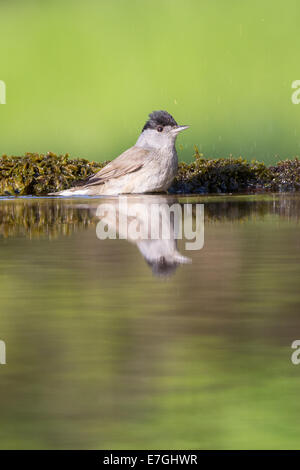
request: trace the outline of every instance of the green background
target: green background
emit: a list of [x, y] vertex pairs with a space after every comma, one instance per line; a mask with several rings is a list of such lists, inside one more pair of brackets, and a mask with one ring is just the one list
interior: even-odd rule
[[21, 154], [27, 151], [47, 152], [68, 152], [72, 155], [98, 160], [110, 159], [134, 143], [148, 113], [155, 109], [167, 109], [180, 124], [190, 124], [192, 128], [179, 138], [180, 159], [189, 160], [192, 156], [195, 143], [206, 156], [218, 157], [232, 155], [261, 159], [267, 163], [299, 154], [300, 138], [299, 131], [300, 107], [291, 103], [292, 82], [300, 78], [299, 44], [299, 23], [300, 3], [296, 0], [225, 0], [147, 0], [23, 1], [0, 1], [0, 79], [7, 83], [7, 105], [0, 105], [0, 153]]

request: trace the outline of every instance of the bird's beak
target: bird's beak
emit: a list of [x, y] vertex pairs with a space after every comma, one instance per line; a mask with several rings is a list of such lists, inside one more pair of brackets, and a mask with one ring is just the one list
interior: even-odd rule
[[186, 125], [184, 126], [178, 126], [172, 130], [172, 133], [176, 135], [180, 133], [182, 131], [189, 128], [191, 126]]

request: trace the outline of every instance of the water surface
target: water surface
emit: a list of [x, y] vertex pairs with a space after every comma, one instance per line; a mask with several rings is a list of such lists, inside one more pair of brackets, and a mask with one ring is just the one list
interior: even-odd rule
[[300, 393], [300, 367], [291, 363], [291, 341], [300, 338], [300, 257], [299, 253], [300, 199], [299, 195], [264, 195], [260, 196], [223, 196], [179, 198], [180, 202], [205, 203], [205, 244], [201, 251], [185, 251], [184, 239], [178, 241], [178, 252], [192, 260], [191, 264], [175, 264], [172, 269], [160, 270], [147, 261], [135, 242], [124, 240], [99, 240], [96, 236], [98, 199], [49, 199], [25, 198], [0, 200], [0, 339], [6, 342], [8, 364], [0, 366], [0, 448], [139, 448], [148, 449], [181, 448], [213, 449], [250, 448], [299, 448]]

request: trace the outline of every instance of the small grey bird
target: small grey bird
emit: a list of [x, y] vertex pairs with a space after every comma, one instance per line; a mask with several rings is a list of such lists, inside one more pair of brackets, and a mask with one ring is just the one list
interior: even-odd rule
[[175, 144], [177, 134], [190, 126], [179, 126], [171, 115], [165, 111], [154, 111], [149, 116], [135, 145], [108, 164], [98, 172], [87, 179], [77, 186], [54, 194], [65, 196], [88, 195], [88, 196], [162, 192], [167, 191], [176, 175], [178, 167], [178, 159]]

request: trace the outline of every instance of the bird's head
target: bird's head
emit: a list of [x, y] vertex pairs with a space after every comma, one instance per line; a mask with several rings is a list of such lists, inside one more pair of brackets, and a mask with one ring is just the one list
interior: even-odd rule
[[177, 136], [181, 131], [186, 129], [190, 126], [182, 126], [178, 125], [174, 118], [166, 111], [159, 110], [161, 111], [153, 111], [149, 116], [149, 118], [143, 127], [142, 132], [138, 140], [137, 144], [143, 146], [153, 148], [151, 147], [159, 148], [167, 146], [174, 144]]

